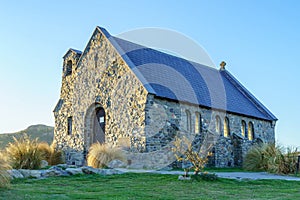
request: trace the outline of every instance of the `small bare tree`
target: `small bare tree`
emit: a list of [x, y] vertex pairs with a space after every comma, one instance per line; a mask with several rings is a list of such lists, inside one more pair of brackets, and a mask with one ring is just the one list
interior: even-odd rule
[[210, 149], [211, 149], [211, 145], [207, 146], [208, 147], [202, 146], [196, 150], [197, 149], [193, 147], [193, 141], [192, 141], [188, 138], [185, 136], [181, 137], [183, 138], [177, 137], [176, 137], [174, 142], [174, 146], [172, 149], [177, 160], [177, 161], [182, 162], [189, 162], [193, 165], [190, 167], [185, 169], [186, 174], [184, 175], [187, 176], [190, 169], [194, 169], [194, 174], [197, 175], [201, 172], [202, 172], [204, 168], [206, 163], [208, 162], [208, 157], [212, 155], [211, 154]]

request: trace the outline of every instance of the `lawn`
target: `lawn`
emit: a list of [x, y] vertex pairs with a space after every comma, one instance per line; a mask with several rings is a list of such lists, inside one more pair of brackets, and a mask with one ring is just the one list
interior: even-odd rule
[[194, 181], [178, 181], [177, 176], [173, 175], [145, 174], [138, 174], [128, 173], [128, 174], [108, 176], [92, 175], [87, 175], [64, 177], [56, 177], [45, 179], [22, 179], [13, 181], [10, 189], [0, 189], [0, 199], [10, 200], [27, 199], [117, 199], [189, 199], [240, 199], [300, 199], [300, 182], [272, 180], [246, 181], [239, 181], [226, 179], [222, 179], [212, 182], [202, 181], [198, 182]]

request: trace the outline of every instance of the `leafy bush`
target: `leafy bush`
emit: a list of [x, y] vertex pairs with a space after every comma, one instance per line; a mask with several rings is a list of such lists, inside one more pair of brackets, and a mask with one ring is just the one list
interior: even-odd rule
[[25, 134], [24, 136], [19, 139], [14, 138], [14, 142], [13, 143], [9, 143], [7, 148], [6, 149], [7, 156], [9, 157], [11, 164], [12, 167], [16, 169], [39, 169], [41, 165], [41, 161], [43, 160], [43, 156], [42, 152], [38, 149], [39, 144], [37, 140], [37, 139], [32, 140]]
[[115, 147], [110, 146], [112, 145], [104, 144], [100, 144], [99, 142], [91, 145], [87, 158], [87, 162], [88, 166], [91, 166], [95, 168], [103, 168], [107, 167], [108, 163], [111, 161], [116, 159], [124, 161], [124, 156], [122, 152], [119, 148]]
[[42, 153], [43, 159], [45, 159], [48, 163], [50, 165], [55, 165], [63, 163], [62, 155], [62, 151], [60, 150], [56, 150], [56, 148], [54, 144], [51, 145], [51, 147], [48, 143], [44, 142], [42, 142], [38, 144], [38, 150]]
[[260, 144], [262, 145], [257, 145], [255, 146], [251, 149], [249, 151], [246, 155], [244, 163], [244, 168], [247, 170], [255, 171], [259, 170], [263, 170], [272, 173], [285, 174], [289, 174], [294, 173], [296, 169], [297, 159], [297, 149], [288, 148], [286, 149], [278, 145], [272, 144]]
[[4, 154], [0, 152], [0, 187], [5, 187], [9, 186], [10, 181], [10, 177], [7, 171], [8, 170], [11, 168], [8, 162], [7, 158]]

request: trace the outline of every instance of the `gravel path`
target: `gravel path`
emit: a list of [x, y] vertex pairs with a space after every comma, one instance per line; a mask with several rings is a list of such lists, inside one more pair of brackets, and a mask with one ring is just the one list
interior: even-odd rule
[[[270, 174], [265, 172], [216, 172], [217, 175], [222, 178], [235, 179], [239, 180], [244, 179], [254, 180], [265, 179], [288, 180], [289, 181], [300, 181], [300, 178], [291, 176], [286, 176]], [[147, 173], [166, 174], [176, 174], [180, 175], [185, 173], [181, 171], [163, 171], [151, 170], [133, 169], [129, 169], [119, 168], [116, 170], [124, 171], [122, 172], [141, 173]]]

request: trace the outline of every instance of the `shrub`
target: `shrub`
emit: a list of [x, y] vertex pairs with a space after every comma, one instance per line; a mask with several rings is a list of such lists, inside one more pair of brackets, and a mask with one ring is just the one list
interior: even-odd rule
[[50, 165], [56, 165], [62, 163], [63, 163], [62, 155], [62, 151], [60, 150], [56, 150], [55, 144], [52, 144], [51, 147], [48, 143], [44, 142], [42, 142], [38, 144], [38, 149], [42, 154], [43, 159], [45, 159], [48, 163]]
[[245, 169], [253, 171], [262, 170], [272, 173], [285, 174], [289, 174], [294, 173], [296, 169], [297, 159], [297, 149], [288, 148], [286, 149], [280, 146], [281, 145], [269, 144], [260, 144], [262, 145], [257, 145], [255, 146], [251, 149], [249, 151], [246, 155], [244, 163], [244, 167]]
[[262, 170], [266, 171], [268, 167], [267, 157], [270, 157], [272, 154], [270, 149], [273, 149], [273, 155], [275, 151], [274, 150], [275, 145], [271, 144], [267, 145], [268, 144], [263, 144], [261, 145], [256, 145], [251, 148], [246, 155], [244, 162], [244, 168], [251, 171], [257, 171]]
[[10, 183], [10, 177], [8, 172], [6, 171], [9, 170], [11, 168], [8, 162], [7, 158], [4, 154], [0, 152], [0, 187], [8, 187]]
[[105, 144], [101, 144], [98, 142], [93, 144], [92, 144], [89, 150], [89, 152], [87, 158], [87, 164], [95, 168], [103, 168], [107, 167], [108, 163], [111, 161], [116, 159], [124, 161], [124, 156], [122, 152], [119, 148], [115, 147], [110, 146], [112, 145]]
[[269, 166], [269, 171], [273, 173], [284, 174], [291, 174], [296, 172], [297, 162], [297, 158], [298, 154], [297, 149], [289, 148], [286, 149], [282, 148], [282, 150], [276, 157], [273, 162], [274, 162], [274, 164]]
[[30, 139], [26, 134], [19, 139], [14, 138], [14, 142], [13, 143], [9, 143], [7, 148], [6, 149], [7, 156], [10, 158], [11, 166], [16, 169], [36, 169], [40, 168], [41, 162], [43, 160], [43, 156], [41, 152], [41, 151], [38, 150], [38, 139], [30, 140]]
[[[183, 136], [183, 138], [176, 137], [174, 142], [174, 146], [172, 149], [177, 160], [177, 161], [182, 162], [189, 162], [193, 165], [189, 168], [194, 170], [194, 174], [197, 175], [201, 172], [203, 171], [204, 167], [207, 163], [208, 161], [208, 157], [212, 154], [208, 151], [210, 150], [210, 146], [206, 148], [199, 148], [199, 150], [196, 150], [193, 146], [192, 141], [190, 141], [187, 137]], [[188, 174], [189, 169], [185, 169], [186, 173], [186, 177]]]

